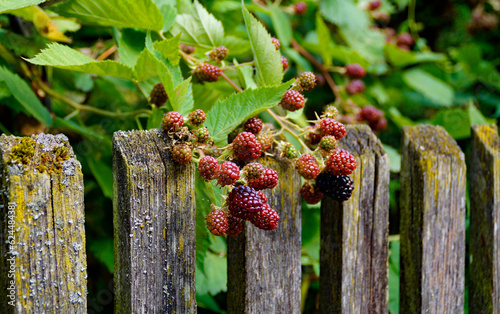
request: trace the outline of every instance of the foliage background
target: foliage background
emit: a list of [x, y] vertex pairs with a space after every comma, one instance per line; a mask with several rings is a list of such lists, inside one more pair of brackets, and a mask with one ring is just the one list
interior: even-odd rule
[[[200, 1], [213, 16], [188, 0], [97, 1], [93, 0], [70, 1], [8, 0], [0, 3], [0, 130], [7, 134], [28, 135], [39, 132], [64, 133], [68, 135], [84, 171], [88, 268], [89, 309], [99, 312], [112, 312], [113, 257], [111, 139], [114, 131], [157, 127], [164, 112], [173, 109], [189, 112], [191, 108], [211, 109], [218, 99], [224, 100], [235, 91], [224, 81], [202, 85], [190, 83], [187, 63], [179, 60], [176, 48], [179, 42], [196, 45], [199, 52], [209, 51], [213, 46], [224, 44], [229, 48], [231, 58], [243, 62], [252, 61], [252, 51], [239, 0]], [[294, 14], [292, 1], [270, 3], [245, 1], [245, 5], [282, 44], [281, 52], [290, 61], [290, 68], [285, 72], [283, 83], [304, 71], [320, 71], [292, 45], [292, 38], [324, 66], [330, 67], [332, 76], [339, 89], [337, 97], [327, 83], [304, 95], [308, 98], [305, 110], [294, 116], [295, 122], [302, 123], [331, 103], [336, 103], [344, 114], [343, 120], [355, 122], [355, 113], [368, 103], [384, 111], [388, 122], [387, 129], [378, 133], [391, 159], [390, 206], [390, 313], [397, 313], [399, 301], [399, 184], [401, 126], [425, 123], [441, 125], [456, 139], [468, 157], [470, 125], [477, 123], [497, 123], [500, 116], [500, 59], [498, 19], [500, 0], [447, 0], [443, 1], [383, 0], [380, 8], [372, 12], [366, 9], [368, 1], [337, 0], [333, 1], [306, 1], [307, 9], [304, 15]], [[197, 298], [201, 313], [225, 311], [226, 276], [225, 239], [210, 236], [202, 226], [198, 228]], [[303, 308], [306, 313], [316, 313], [319, 269], [319, 207], [303, 204]], [[363, 94], [350, 96], [341, 89], [348, 81], [335, 69], [351, 62], [361, 63], [369, 73], [364, 80], [367, 88]], [[171, 81], [171, 92], [179, 92], [180, 98], [172, 97], [165, 108], [150, 107], [148, 96], [151, 86], [160, 81]], [[393, 41], [386, 42], [388, 27], [398, 34], [410, 32], [415, 42], [410, 51], [403, 51]], [[232, 79], [247, 87], [267, 85], [253, 79], [251, 68], [227, 72]], [[189, 37], [185, 25], [192, 20], [211, 21]], [[218, 191], [200, 184], [196, 190], [205, 197], [213, 198]], [[157, 76], [166, 65], [170, 74], [166, 77]], [[155, 31], [163, 31], [168, 40], [163, 41]], [[112, 60], [96, 65], [92, 59]], [[85, 7], [92, 11], [91, 15], [80, 14]], [[158, 52], [165, 62], [157, 64]], [[262, 114], [264, 120], [270, 121], [270, 116]], [[36, 55], [49, 46], [42, 55]]]

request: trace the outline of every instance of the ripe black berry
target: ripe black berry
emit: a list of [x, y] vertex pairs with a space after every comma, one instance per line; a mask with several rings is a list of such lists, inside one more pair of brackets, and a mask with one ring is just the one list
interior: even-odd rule
[[322, 172], [316, 179], [316, 185], [322, 193], [328, 196], [337, 201], [342, 202], [350, 198], [354, 188], [352, 179], [348, 176], [337, 176], [327, 172]]

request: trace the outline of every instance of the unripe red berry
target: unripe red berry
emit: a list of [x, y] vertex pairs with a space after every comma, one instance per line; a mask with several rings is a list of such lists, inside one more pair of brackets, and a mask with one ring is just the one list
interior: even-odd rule
[[203, 179], [206, 181], [210, 181], [215, 179], [217, 178], [220, 166], [215, 158], [211, 156], [204, 156], [200, 161], [198, 164], [198, 171]]
[[338, 140], [345, 136], [346, 132], [345, 126], [341, 123], [334, 119], [330, 118], [325, 118], [320, 121], [319, 128], [320, 132], [323, 136], [326, 135], [332, 135]]
[[212, 206], [212, 209], [210, 213], [205, 217], [206, 225], [209, 231], [213, 234], [217, 236], [220, 236], [226, 233], [228, 228], [228, 221], [226, 215], [222, 210], [213, 208]]
[[213, 49], [209, 54], [210, 59], [213, 60], [218, 63], [226, 58], [228, 54], [228, 50], [227, 48], [223, 46], [219, 46], [219, 47]]
[[305, 13], [307, 9], [307, 4], [305, 2], [301, 1], [294, 4], [294, 10], [296, 14], [301, 15], [305, 14]]
[[180, 47], [181, 51], [182, 51], [187, 54], [191, 54], [195, 51], [195, 47], [193, 46], [191, 46], [180, 43]]
[[262, 146], [257, 140], [254, 134], [249, 132], [242, 132], [237, 135], [232, 144], [233, 150], [237, 159], [243, 161], [250, 161], [258, 158], [262, 153]]
[[365, 86], [364, 82], [358, 79], [356, 79], [349, 82], [346, 87], [346, 91], [351, 95], [361, 93], [365, 90]]
[[278, 214], [270, 205], [266, 204], [264, 204], [263, 208], [261, 211], [254, 215], [251, 221], [254, 225], [260, 229], [269, 231], [273, 230], [277, 227], [279, 219], [280, 218]]
[[278, 183], [278, 175], [276, 171], [272, 169], [264, 169], [261, 174], [259, 178], [253, 179], [248, 180], [248, 185], [253, 188], [257, 190], [271, 189], [275, 187]]
[[230, 191], [226, 200], [226, 203], [231, 214], [236, 217], [243, 219], [252, 220], [255, 215], [261, 212], [265, 204], [263, 200], [256, 190], [249, 186], [245, 185], [241, 185], [235, 187]]
[[162, 83], [157, 83], [153, 88], [150, 94], [150, 103], [154, 104], [158, 107], [163, 106], [161, 105], [165, 104], [168, 99], [166, 92]]
[[197, 129], [193, 132], [195, 139], [195, 141], [199, 143], [207, 143], [210, 138], [210, 135], [208, 130], [206, 127], [202, 127]]
[[244, 129], [246, 132], [250, 132], [254, 134], [256, 134], [260, 132], [262, 130], [263, 124], [262, 120], [257, 117], [254, 117], [249, 119], [245, 122]]
[[317, 188], [315, 184], [313, 185], [306, 181], [302, 187], [300, 191], [301, 194], [307, 204], [316, 204], [320, 202], [324, 196], [322, 192]]
[[222, 69], [214, 65], [206, 63], [201, 63], [194, 69], [193, 73], [197, 78], [200, 82], [206, 81], [211, 82], [216, 82], [222, 74]]
[[374, 0], [369, 3], [369, 9], [371, 10], [375, 10], [379, 8], [381, 6], [382, 2], [379, 0]]
[[366, 74], [366, 72], [364, 68], [360, 65], [356, 63], [352, 63], [345, 66], [345, 74], [352, 78], [363, 78]]
[[298, 79], [298, 85], [301, 89], [305, 91], [309, 91], [313, 89], [315, 87], [316, 83], [316, 76], [311, 72], [302, 72]]
[[283, 109], [290, 111], [295, 111], [300, 109], [304, 107], [305, 103], [305, 99], [303, 95], [299, 92], [294, 90], [288, 90], [283, 97], [280, 103], [282, 105]]
[[280, 42], [277, 38], [273, 37], [271, 39], [273, 44], [275, 45], [277, 51], [278, 50], [280, 49]]
[[172, 150], [172, 157], [175, 162], [179, 164], [186, 164], [190, 162], [192, 158], [192, 152], [191, 147], [187, 144], [186, 145], [185, 143], [174, 146]]
[[242, 220], [239, 218], [234, 216], [230, 213], [227, 214], [228, 228], [226, 234], [230, 236], [236, 236], [240, 234], [243, 229], [243, 227]]
[[205, 122], [206, 118], [206, 115], [204, 111], [200, 109], [196, 109], [195, 111], [189, 113], [188, 118], [189, 123], [194, 126], [198, 126]]
[[219, 170], [217, 174], [217, 183], [222, 186], [230, 185], [236, 183], [240, 178], [240, 170], [238, 166], [234, 163], [232, 162], [225, 162], [220, 165]]
[[274, 141], [274, 137], [271, 131], [261, 131], [256, 135], [256, 139], [259, 144], [260, 144], [262, 148], [262, 152], [268, 151], [271, 148]]
[[165, 113], [165, 114], [162, 120], [162, 127], [165, 132], [175, 132], [179, 130], [182, 126], [184, 124], [184, 120], [181, 114], [177, 112], [173, 111], [172, 111]]
[[404, 33], [400, 33], [397, 37], [397, 45], [399, 46], [401, 45], [412, 46], [414, 43], [413, 37], [407, 32], [402, 32]]
[[310, 180], [315, 179], [318, 175], [320, 171], [319, 165], [318, 164], [316, 160], [312, 155], [308, 154], [303, 155], [297, 159], [296, 163], [296, 167], [300, 175], [306, 179], [306, 180]]
[[283, 56], [280, 57], [281, 59], [283, 70], [284, 71], [288, 68], [289, 64], [287, 59]]
[[264, 168], [261, 164], [256, 162], [252, 162], [244, 166], [243, 171], [243, 172], [247, 179], [256, 179], [260, 177]]
[[354, 156], [347, 151], [343, 149], [336, 149], [334, 153], [327, 159], [326, 166], [327, 171], [334, 175], [350, 175], [356, 168], [356, 160]]

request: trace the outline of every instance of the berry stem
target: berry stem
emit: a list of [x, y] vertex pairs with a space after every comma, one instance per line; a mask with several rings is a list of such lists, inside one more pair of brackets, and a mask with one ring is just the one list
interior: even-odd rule
[[233, 88], [239, 92], [242, 92], [243, 90], [223, 72], [222, 71], [221, 75]]
[[299, 141], [299, 142], [304, 149], [308, 152], [310, 151], [306, 144], [301, 140], [299, 136], [284, 123], [283, 122], [281, 118], [274, 113], [271, 109], [267, 109], [267, 112], [271, 115], [284, 131], [286, 131]]
[[249, 65], [251, 66], [255, 64], [254, 61], [250, 61], [252, 62], [241, 63], [239, 64], [235, 64], [228, 66], [223, 67], [222, 70], [233, 69], [239, 68], [240, 67], [249, 66]]

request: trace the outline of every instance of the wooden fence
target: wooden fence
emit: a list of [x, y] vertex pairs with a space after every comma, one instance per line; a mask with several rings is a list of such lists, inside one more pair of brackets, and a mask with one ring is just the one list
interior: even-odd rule
[[[455, 141], [441, 127], [423, 126], [403, 128], [401, 179], [401, 256], [400, 313], [464, 313], [465, 263], [469, 259], [469, 312], [474, 313], [500, 313], [500, 140], [496, 126], [473, 126], [472, 131], [472, 147], [470, 157], [470, 254], [466, 257], [466, 171], [464, 155]], [[42, 135], [30, 138], [0, 136], [0, 308], [11, 313], [85, 313], [87, 309], [87, 278], [84, 228], [83, 179], [79, 164], [65, 136]], [[196, 313], [195, 282], [195, 225], [194, 164], [182, 166], [172, 162], [169, 153], [171, 142], [159, 130], [118, 132], [114, 136], [114, 165], [115, 313]], [[388, 313], [388, 254], [389, 160], [380, 142], [367, 126], [350, 126], [340, 145], [350, 150], [359, 164], [353, 175], [355, 190], [350, 200], [340, 204], [330, 199], [323, 200], [321, 208], [320, 313]], [[267, 194], [269, 202], [280, 214], [279, 228], [270, 232], [264, 232], [247, 223], [239, 236], [228, 239], [228, 313], [301, 313], [301, 219], [300, 180], [291, 163], [266, 157], [261, 162], [277, 170], [280, 177], [279, 185]]]

